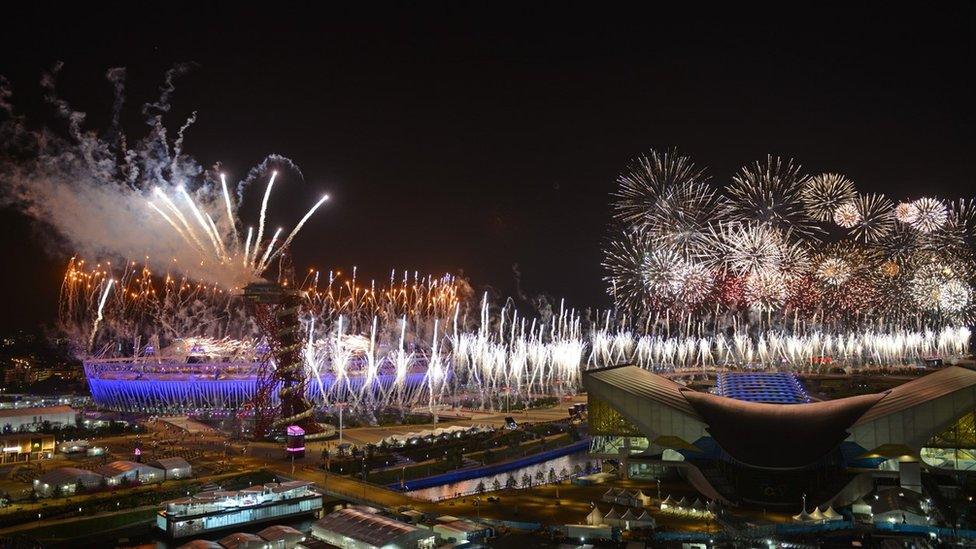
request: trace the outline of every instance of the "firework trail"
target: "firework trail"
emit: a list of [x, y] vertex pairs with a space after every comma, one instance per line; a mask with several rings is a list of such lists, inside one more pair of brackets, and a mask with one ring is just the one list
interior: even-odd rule
[[[241, 201], [232, 202], [225, 175], [206, 170], [182, 150], [184, 133], [196, 118], [193, 113], [172, 139], [162, 121], [170, 111], [170, 99], [175, 90], [175, 80], [191, 67], [184, 63], [167, 72], [158, 99], [144, 105], [142, 111], [149, 131], [146, 136], [133, 140], [121, 133], [118, 124], [124, 89], [124, 69], [111, 69], [106, 76], [117, 90], [110, 128], [104, 136], [86, 127], [87, 117], [58, 96], [56, 86], [60, 64], [41, 79], [46, 99], [67, 128], [30, 130], [9, 101], [9, 88], [1, 83], [3, 97], [0, 125], [0, 202], [17, 208], [57, 234], [60, 245], [69, 247], [79, 255], [91, 258], [141, 258], [157, 272], [172, 272], [229, 289], [238, 288], [258, 278], [324, 201], [320, 200], [277, 248], [264, 240], [267, 208], [276, 171], [272, 175], [263, 198], [258, 234], [241, 249], [236, 209]], [[237, 184], [238, 197], [251, 182], [277, 164], [301, 175], [286, 158], [272, 154]]]

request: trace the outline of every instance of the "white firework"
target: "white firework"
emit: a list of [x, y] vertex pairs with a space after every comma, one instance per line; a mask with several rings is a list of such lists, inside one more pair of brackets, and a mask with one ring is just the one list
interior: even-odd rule
[[912, 226], [917, 230], [924, 233], [929, 233], [937, 230], [944, 226], [948, 217], [948, 211], [945, 205], [941, 201], [931, 198], [924, 197], [917, 200], [913, 203], [916, 215]]
[[699, 263], [687, 261], [683, 261], [673, 269], [675, 274], [673, 292], [680, 304], [692, 306], [702, 303], [707, 299], [714, 286], [714, 277], [710, 269]]
[[746, 277], [744, 294], [747, 302], [753, 309], [765, 312], [781, 308], [787, 296], [787, 287], [786, 278], [783, 273], [774, 270], [753, 273]]
[[819, 221], [828, 222], [833, 219], [834, 213], [839, 206], [852, 201], [857, 196], [853, 182], [841, 174], [831, 173], [823, 173], [812, 178], [808, 181], [803, 190], [802, 197], [804, 206], [809, 216]]
[[833, 216], [834, 222], [839, 226], [846, 229], [851, 229], [858, 225], [862, 219], [861, 215], [855, 203], [852, 201], [840, 205], [835, 210]]
[[728, 198], [728, 214], [733, 221], [766, 225], [778, 230], [809, 238], [815, 238], [824, 231], [817, 224], [817, 220], [810, 216], [805, 206], [804, 193], [808, 177], [802, 173], [799, 165], [790, 160], [768, 156], [765, 162], [758, 162], [743, 167], [733, 178], [733, 182], [727, 188]]
[[894, 211], [895, 218], [901, 223], [912, 224], [916, 221], [918, 212], [916, 207], [913, 203], [907, 202], [901, 202], [896, 207]]
[[930, 311], [937, 311], [942, 305], [942, 291], [945, 284], [954, 278], [952, 268], [932, 258], [932, 261], [924, 263], [916, 270], [911, 279], [909, 288], [913, 299], [920, 309]]
[[940, 288], [938, 298], [940, 308], [949, 313], [956, 313], [961, 311], [967, 307], [971, 302], [972, 294], [971, 288], [959, 279], [953, 278], [944, 283]]
[[783, 261], [783, 242], [779, 232], [767, 225], [752, 225], [737, 223], [722, 225], [714, 234], [717, 246], [721, 249], [720, 256], [726, 268], [740, 275], [746, 275], [779, 270]]
[[676, 288], [680, 283], [678, 278], [679, 266], [684, 263], [682, 259], [676, 252], [666, 249], [658, 249], [645, 254], [640, 271], [644, 286], [648, 295], [655, 296], [665, 299], [670, 299], [674, 297]]
[[882, 195], [876, 194], [869, 194], [865, 195], [858, 195], [852, 203], [856, 209], [857, 215], [857, 221], [852, 228], [853, 237], [866, 243], [877, 242], [891, 233], [894, 228], [894, 222], [892, 212], [893, 206], [891, 201]]
[[820, 262], [815, 273], [816, 277], [826, 283], [831, 285], [838, 286], [849, 280], [853, 272], [851, 266], [841, 258], [837, 257], [828, 257]]

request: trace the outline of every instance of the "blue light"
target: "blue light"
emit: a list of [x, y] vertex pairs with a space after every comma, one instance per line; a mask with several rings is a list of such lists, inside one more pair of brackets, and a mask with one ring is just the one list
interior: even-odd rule
[[739, 400], [754, 402], [781, 404], [798, 404], [810, 402], [810, 398], [803, 386], [794, 374], [782, 372], [759, 373], [725, 372], [719, 374], [715, 391], [719, 395]]

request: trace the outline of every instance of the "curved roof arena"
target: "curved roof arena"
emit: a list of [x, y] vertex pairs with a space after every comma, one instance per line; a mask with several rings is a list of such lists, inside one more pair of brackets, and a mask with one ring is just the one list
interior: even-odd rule
[[[617, 366], [585, 372], [584, 383], [590, 397], [609, 407], [635, 429], [652, 441], [677, 437], [690, 444], [703, 437], [712, 437], [730, 457], [747, 465], [763, 468], [799, 468], [817, 462], [847, 439], [869, 450], [888, 444], [904, 445], [917, 451], [936, 433], [976, 407], [976, 371], [960, 367], [947, 367], [883, 392], [804, 404], [777, 404], [746, 401], [688, 389], [664, 377], [635, 366]], [[591, 430], [600, 435], [600, 426], [591, 424]]]

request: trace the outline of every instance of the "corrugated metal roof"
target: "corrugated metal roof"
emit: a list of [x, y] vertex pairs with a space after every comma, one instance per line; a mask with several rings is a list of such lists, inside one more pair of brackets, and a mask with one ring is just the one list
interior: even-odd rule
[[263, 545], [265, 540], [254, 534], [237, 532], [229, 535], [221, 539], [218, 543], [223, 547], [229, 549], [234, 549], [242, 545], [258, 543]]
[[286, 540], [289, 539], [303, 538], [304, 534], [300, 531], [289, 526], [283, 525], [274, 525], [257, 532], [257, 535], [268, 541]]
[[896, 413], [969, 387], [976, 385], [976, 371], [956, 366], [952, 366], [934, 372], [889, 390], [881, 400], [864, 414], [854, 425], [860, 425], [890, 414]]
[[330, 514], [315, 522], [315, 526], [374, 546], [381, 547], [394, 542], [400, 537], [416, 531], [420, 528], [378, 515], [364, 512], [354, 509], [346, 508]]

